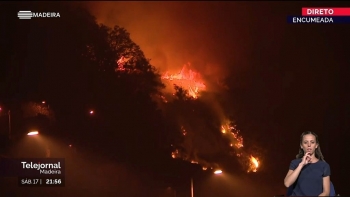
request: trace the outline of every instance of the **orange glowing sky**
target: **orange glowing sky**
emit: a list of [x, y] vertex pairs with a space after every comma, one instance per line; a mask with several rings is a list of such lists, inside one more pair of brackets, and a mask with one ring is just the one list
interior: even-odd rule
[[[141, 47], [147, 58], [151, 59], [151, 64], [160, 70], [162, 74], [169, 72], [176, 75], [180, 72], [184, 65], [190, 63], [191, 67], [185, 69], [191, 69], [199, 73], [202, 77], [208, 89], [213, 90], [207, 86], [222, 79], [233, 72], [240, 71], [242, 67], [246, 66], [245, 62], [249, 62], [251, 50], [255, 47], [257, 41], [270, 44], [269, 40], [274, 40], [275, 44], [278, 36], [271, 36], [282, 29], [277, 29], [274, 25], [259, 17], [259, 13], [265, 12], [269, 13], [268, 9], [261, 9], [265, 3], [256, 3], [252, 4], [239, 2], [140, 2], [116, 2], [91, 2], [85, 3], [98, 22], [110, 26], [118, 25], [125, 28], [130, 34], [132, 40]], [[263, 29], [265, 31], [257, 31]]]
[[249, 34], [255, 31], [250, 28], [248, 24], [254, 22], [254, 17], [250, 16], [259, 8], [238, 2], [142, 2], [124, 2], [115, 1], [111, 2], [90, 2], [86, 3], [89, 9], [96, 17], [99, 23], [103, 23], [109, 26], [118, 25], [127, 29], [130, 33], [132, 38], [141, 48], [144, 51], [147, 58], [151, 59], [151, 64], [158, 68], [162, 73], [168, 70], [172, 72], [176, 72], [180, 70], [185, 63], [190, 62], [194, 69], [199, 71], [203, 75], [210, 78], [219, 76], [224, 78], [228, 73], [226, 68], [239, 67], [239, 63], [242, 59], [250, 41]]

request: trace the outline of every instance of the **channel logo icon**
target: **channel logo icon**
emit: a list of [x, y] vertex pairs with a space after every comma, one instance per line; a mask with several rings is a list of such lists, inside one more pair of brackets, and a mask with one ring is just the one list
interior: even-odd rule
[[18, 14], [18, 18], [21, 19], [31, 19], [32, 17], [32, 12], [30, 11], [19, 11]]

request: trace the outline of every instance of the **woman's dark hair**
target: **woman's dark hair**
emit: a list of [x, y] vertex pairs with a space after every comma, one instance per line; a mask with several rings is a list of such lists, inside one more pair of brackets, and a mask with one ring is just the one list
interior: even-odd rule
[[299, 152], [296, 156], [297, 159], [302, 158], [303, 158], [304, 154], [305, 154], [303, 149], [300, 147], [301, 143], [302, 145], [303, 137], [306, 135], [310, 134], [315, 136], [316, 142], [316, 143], [318, 146], [315, 151], [315, 157], [322, 161], [324, 161], [324, 157], [321, 151], [319, 140], [317, 134], [311, 131], [307, 131], [302, 133], [300, 138]]

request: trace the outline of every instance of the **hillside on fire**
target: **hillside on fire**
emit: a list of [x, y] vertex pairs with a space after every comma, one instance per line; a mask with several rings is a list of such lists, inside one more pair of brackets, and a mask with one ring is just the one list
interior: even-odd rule
[[[285, 20], [288, 14], [299, 13], [305, 2], [203, 2], [148, 1], [72, 2], [9, 2], [0, 2], [0, 162], [7, 158], [65, 158], [65, 187], [47, 188], [29, 188], [18, 186], [20, 179], [16, 177], [2, 177], [5, 168], [0, 169], [0, 184], [5, 196], [59, 196], [178, 197], [199, 196], [206, 197], [221, 196], [271, 196], [287, 192], [283, 182], [289, 166], [302, 146], [301, 133], [305, 131], [317, 132], [324, 156], [331, 169], [331, 181], [340, 193], [346, 193], [345, 163], [339, 158], [346, 153], [347, 110], [347, 91], [348, 45], [344, 44], [350, 33], [344, 26], [327, 24], [290, 24]], [[33, 13], [56, 13], [55, 17], [50, 14], [38, 15]], [[327, 4], [319, 2], [319, 8]]]
[[[0, 185], [4, 185], [10, 196], [12, 191], [22, 197], [32, 192], [39, 196], [154, 196], [162, 197], [191, 196], [270, 196], [284, 193], [286, 189], [283, 180], [301, 145], [300, 133], [310, 130], [316, 132], [322, 145], [322, 152], [331, 168], [331, 179], [336, 189], [346, 188], [346, 177], [342, 171], [344, 163], [334, 152], [346, 152], [346, 143], [342, 143], [347, 124], [345, 107], [347, 87], [345, 69], [348, 60], [344, 43], [350, 32], [341, 26], [287, 24], [285, 19], [288, 14], [300, 12], [301, 4], [277, 2], [273, 3], [221, 2], [115, 2], [4, 2], [0, 4], [0, 157], [5, 158], [21, 156], [66, 158], [66, 188], [29, 189], [17, 187], [17, 179], [0, 179]], [[60, 12], [60, 17], [33, 17], [27, 20], [15, 16], [25, 9], [34, 13], [45, 12]]]
[[[58, 9], [63, 17], [59, 19], [49, 20], [14, 21], [14, 18], [1, 24], [10, 26], [3, 34], [13, 31], [12, 40], [8, 40], [1, 47], [5, 50], [12, 43], [16, 43], [7, 57], [1, 60], [7, 66], [3, 68], [0, 97], [11, 96], [11, 107], [25, 101], [36, 101], [43, 98], [50, 103], [50, 107], [55, 113], [59, 132], [74, 139], [75, 143], [109, 157], [122, 160], [130, 160], [147, 163], [159, 156], [180, 159], [199, 164], [202, 168], [222, 168], [223, 162], [231, 158], [234, 163], [241, 163], [240, 169], [244, 171], [256, 171], [259, 166], [257, 153], [245, 151], [242, 135], [233, 121], [228, 118], [229, 114], [218, 100], [210, 98], [216, 95], [205, 88], [208, 86], [197, 71], [193, 70], [188, 63], [173, 74], [167, 72], [161, 73], [144, 54], [139, 46], [132, 41], [127, 30], [117, 25], [110, 27], [97, 23], [93, 16], [79, 6], [49, 3], [43, 4], [27, 3], [27, 6], [37, 10]], [[89, 108], [94, 110], [93, 116], [86, 115]], [[14, 10], [16, 6], [8, 4], [9, 9]], [[23, 43], [28, 43], [28, 47], [24, 47]], [[22, 29], [28, 29], [25, 33]]]

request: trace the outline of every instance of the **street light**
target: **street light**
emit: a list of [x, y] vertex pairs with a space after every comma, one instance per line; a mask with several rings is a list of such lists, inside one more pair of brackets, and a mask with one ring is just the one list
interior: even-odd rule
[[216, 170], [215, 172], [214, 170], [214, 174], [222, 174], [222, 170]]
[[32, 131], [27, 134], [28, 135], [38, 135], [40, 133], [37, 131]]
[[[45, 149], [46, 153], [46, 158], [50, 158], [51, 156], [51, 151], [49, 145], [47, 145]], [[39, 135], [39, 132], [37, 131], [31, 131], [27, 133], [28, 136]]]
[[50, 108], [49, 103], [48, 105], [44, 99], [41, 103], [42, 103], [42, 106], [46, 106], [48, 110]]
[[[193, 185], [193, 177], [191, 177], [191, 197], [194, 197], [194, 193], [193, 190], [194, 192]], [[222, 174], [222, 170], [218, 170], [214, 171], [214, 174], [218, 175], [216, 174]]]

